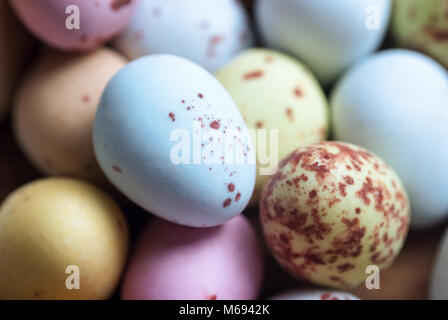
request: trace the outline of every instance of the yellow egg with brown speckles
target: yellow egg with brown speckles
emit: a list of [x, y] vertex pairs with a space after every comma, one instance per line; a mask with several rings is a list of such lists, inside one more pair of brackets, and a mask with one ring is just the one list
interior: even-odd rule
[[[328, 105], [323, 91], [315, 78], [307, 68], [295, 59], [276, 51], [265, 49], [251, 49], [242, 53], [226, 66], [217, 72], [216, 76], [228, 91], [238, 106], [250, 129], [257, 129], [253, 138], [257, 148], [257, 180], [254, 194], [251, 201], [252, 205], [258, 204], [262, 186], [268, 178], [275, 170], [279, 160], [298, 147], [326, 139], [328, 128]], [[260, 129], [265, 129], [264, 133]]]
[[30, 183], [18, 189], [8, 196], [0, 207], [0, 299], [107, 299], [112, 295], [121, 277], [126, 261], [129, 244], [127, 223], [123, 214], [113, 199], [96, 187], [78, 180], [62, 178], [47, 178]]
[[[350, 288], [362, 283], [374, 272], [388, 267], [400, 251], [406, 237], [410, 218], [410, 207], [407, 194], [399, 178], [392, 168], [375, 155], [362, 148], [350, 144], [338, 142], [323, 142], [297, 149], [280, 163], [278, 172], [270, 178], [264, 188], [260, 204], [261, 221], [266, 241], [278, 262], [293, 276], [316, 284], [337, 288]], [[375, 286], [375, 275], [371, 280]]]

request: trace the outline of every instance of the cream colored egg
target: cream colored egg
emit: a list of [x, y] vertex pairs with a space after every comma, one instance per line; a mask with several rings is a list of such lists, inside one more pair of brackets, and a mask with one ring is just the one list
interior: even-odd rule
[[279, 164], [279, 170], [265, 186], [261, 201], [261, 219], [265, 238], [275, 257], [288, 272], [296, 277], [316, 284], [337, 288], [346, 288], [353, 287], [361, 283], [375, 270], [381, 270], [389, 266], [400, 251], [406, 236], [409, 222], [410, 208], [407, 196], [400, 179], [392, 169], [380, 159], [366, 150], [353, 145], [337, 142], [324, 142], [297, 149]]
[[0, 120], [4, 117], [9, 106], [17, 81], [30, 53], [30, 51], [34, 43], [31, 37], [27, 34], [14, 15], [8, 6], [7, 1], [1, 0], [0, 3]]
[[105, 181], [95, 159], [91, 137], [94, 117], [102, 92], [107, 83], [114, 74], [126, 64], [126, 60], [120, 55], [109, 49], [100, 49], [91, 53], [76, 55], [63, 54], [52, 51], [46, 51], [27, 75], [19, 90], [13, 112], [14, 130], [19, 144], [27, 156], [40, 170], [49, 175], [57, 175], [72, 176], [87, 179], [93, 182], [101, 182]]
[[[260, 196], [262, 186], [269, 177], [269, 173], [275, 171], [278, 161], [298, 147], [326, 139], [328, 127], [328, 108], [325, 95], [314, 77], [306, 67], [294, 59], [276, 51], [264, 49], [250, 49], [237, 56], [231, 63], [216, 73], [217, 77], [228, 91], [239, 107], [249, 128], [257, 130], [253, 140], [256, 141], [258, 165], [256, 187], [251, 203], [253, 205], [257, 204]], [[266, 129], [264, 137], [262, 131]]]
[[97, 188], [78, 180], [62, 178], [47, 178], [30, 183], [18, 189], [7, 197], [0, 207], [0, 299], [105, 299], [110, 297], [117, 285], [122, 274], [128, 251], [128, 227], [124, 216], [117, 204], [107, 195]]
[[393, 38], [398, 45], [411, 49], [415, 49], [427, 54], [437, 60], [448, 69], [448, 1], [444, 0], [395, 0], [394, 12], [392, 18], [392, 22], [391, 26]]

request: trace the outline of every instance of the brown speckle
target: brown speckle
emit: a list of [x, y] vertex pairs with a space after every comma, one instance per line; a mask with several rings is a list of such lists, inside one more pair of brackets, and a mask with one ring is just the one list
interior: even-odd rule
[[248, 80], [260, 78], [264, 75], [264, 71], [260, 70], [254, 70], [256, 71], [252, 71], [247, 73], [242, 77], [246, 80]]
[[111, 2], [111, 6], [112, 10], [119, 10], [128, 5], [133, 1], [131, 0], [114, 0]]
[[224, 209], [225, 208], [230, 206], [232, 201], [229, 197], [228, 199], [225, 200], [223, 204]]

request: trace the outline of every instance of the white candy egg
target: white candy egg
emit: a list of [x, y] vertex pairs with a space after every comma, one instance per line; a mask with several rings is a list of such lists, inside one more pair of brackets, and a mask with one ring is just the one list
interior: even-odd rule
[[364, 147], [376, 153], [391, 165], [401, 178], [410, 197], [412, 214], [411, 225], [415, 227], [426, 227], [434, 225], [448, 217], [448, 75], [445, 69], [430, 58], [417, 52], [396, 49], [382, 52], [365, 59], [348, 72], [335, 89], [331, 100], [333, 116], [333, 125], [336, 139], [350, 142]]
[[154, 53], [164, 53], [178, 55], [189, 59], [212, 71], [222, 66], [232, 59], [235, 55], [252, 44], [252, 34], [245, 11], [239, 0], [187, 0], [146, 0], [140, 2], [138, 10], [127, 29], [118, 37], [115, 43], [116, 48], [131, 59]]
[[132, 62], [116, 74], [108, 84], [103, 94], [96, 116], [94, 127], [94, 147], [99, 164], [112, 183], [138, 205], [159, 216], [172, 222], [195, 227], [206, 227], [219, 225], [241, 213], [246, 206], [253, 192], [256, 172], [254, 150], [244, 121], [236, 105], [221, 84], [209, 73], [199, 66], [185, 59], [170, 55], [152, 55]]
[[269, 46], [296, 56], [306, 64], [323, 84], [329, 84], [344, 70], [361, 57], [373, 51], [380, 45], [388, 26], [391, 8], [391, 0], [311, 0], [258, 0], [256, 10], [257, 23], [263, 40]]

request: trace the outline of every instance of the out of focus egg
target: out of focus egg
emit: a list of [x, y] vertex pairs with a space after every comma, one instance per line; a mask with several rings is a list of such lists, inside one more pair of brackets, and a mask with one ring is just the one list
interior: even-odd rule
[[319, 0], [285, 0], [281, 1], [275, 0], [257, 0], [256, 7], [256, 14], [257, 22], [262, 38], [267, 45], [294, 55], [310, 67], [321, 83], [326, 84], [330, 83], [355, 61], [378, 48], [388, 27], [391, 8], [391, 0], [339, 0], [335, 1]]
[[332, 119], [336, 139], [355, 143], [371, 150], [386, 160], [399, 174], [410, 197], [413, 215], [411, 224], [415, 227], [428, 227], [439, 223], [448, 217], [448, 74], [445, 69], [430, 58], [414, 51], [396, 49], [381, 52], [368, 58], [356, 65], [347, 73], [334, 90], [331, 101], [333, 115]]
[[448, 2], [445, 0], [395, 0], [392, 21], [392, 33], [397, 44], [404, 47], [421, 51], [431, 56], [448, 68]]
[[115, 43], [116, 48], [130, 58], [135, 59], [148, 54], [157, 53], [173, 54], [187, 58], [212, 71], [222, 66], [240, 51], [252, 45], [252, 36], [245, 10], [239, 0], [172, 0], [168, 1], [162, 0], [146, 0], [141, 2], [130, 24], [118, 38]]
[[276, 295], [270, 299], [273, 300], [360, 300], [359, 298], [349, 293], [336, 291], [328, 291], [316, 289], [305, 289], [303, 290], [298, 290]]
[[123, 214], [115, 202], [107, 195], [97, 188], [79, 180], [60, 178], [47, 178], [30, 183], [18, 189], [8, 196], [0, 207], [0, 299], [106, 299], [111, 296], [118, 283], [125, 265], [128, 249], [128, 228]]
[[148, 226], [144, 229], [138, 242], [125, 277], [122, 292], [122, 299], [151, 300], [175, 300], [179, 299], [204, 300], [221, 300], [256, 299], [261, 286], [263, 269], [263, 256], [260, 242], [258, 237], [248, 220], [241, 215], [220, 226], [206, 229], [199, 229], [175, 225], [159, 219], [151, 221]]
[[0, 121], [4, 116], [11, 101], [12, 96], [20, 74], [32, 47], [33, 43], [32, 39], [26, 33], [9, 8], [7, 1], [2, 0], [0, 3], [0, 73]]
[[219, 82], [210, 74], [199, 66], [185, 59], [170, 55], [151, 55], [132, 62], [115, 75], [105, 89], [97, 113], [94, 128], [94, 148], [101, 167], [112, 183], [133, 201], [147, 210], [172, 222], [195, 227], [207, 227], [219, 225], [241, 213], [251, 198], [255, 182], [255, 155], [246, 125], [234, 102]]
[[59, 49], [70, 51], [81, 51], [90, 50], [109, 40], [126, 26], [135, 10], [138, 0], [107, 0], [103, 1], [81, 0], [47, 0], [43, 1], [27, 0], [9, 0], [15, 11], [24, 24], [38, 37], [49, 45]]
[[71, 55], [63, 54], [52, 51], [46, 51], [27, 74], [18, 92], [13, 112], [15, 134], [20, 145], [33, 164], [46, 174], [53, 175], [62, 175], [78, 177], [101, 183], [105, 181], [94, 155], [91, 136], [95, 113], [103, 90], [109, 80], [127, 61], [120, 55], [109, 49], [99, 49], [93, 52], [77, 55]]
[[434, 262], [433, 272], [432, 273], [430, 287], [430, 298], [437, 300], [448, 300], [448, 230], [447, 230], [439, 245], [438, 253]]
[[240, 54], [229, 64], [216, 73], [217, 77], [228, 91], [238, 106], [249, 128], [266, 130], [264, 138], [256, 132], [258, 163], [256, 187], [252, 201], [253, 205], [258, 203], [263, 184], [277, 168], [278, 160], [283, 158], [298, 147], [326, 139], [328, 124], [328, 108], [325, 95], [314, 77], [305, 66], [293, 59], [276, 51], [263, 49], [251, 49]]
[[406, 193], [399, 178], [391, 168], [380, 159], [366, 150], [353, 145], [339, 142], [324, 142], [297, 149], [280, 163], [278, 172], [272, 176], [265, 186], [260, 203], [261, 222], [266, 240], [272, 252], [281, 265], [290, 273], [296, 277], [320, 285], [341, 288], [354, 287], [367, 279], [367, 266], [376, 265], [380, 271], [389, 266], [400, 250], [407, 234], [409, 219], [409, 205]]

